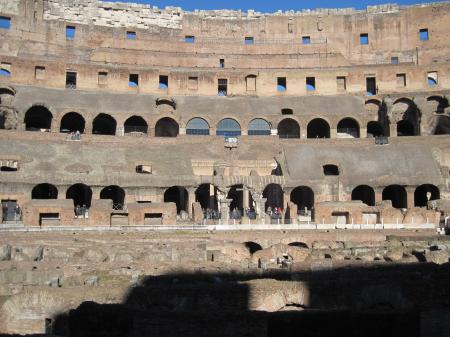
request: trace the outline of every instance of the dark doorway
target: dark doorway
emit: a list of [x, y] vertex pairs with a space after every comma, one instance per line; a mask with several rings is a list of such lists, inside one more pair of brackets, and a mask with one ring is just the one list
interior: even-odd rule
[[428, 203], [429, 202], [427, 201], [440, 199], [440, 193], [439, 188], [434, 185], [430, 184], [425, 184], [417, 187], [414, 193], [414, 203], [415, 207], [426, 207]]
[[300, 138], [300, 127], [298, 123], [298, 122], [293, 119], [289, 118], [286, 118], [279, 123], [277, 128], [278, 132], [279, 138]]
[[279, 208], [283, 209], [284, 207], [284, 196], [283, 191], [280, 185], [276, 184], [270, 184], [264, 189], [263, 194], [263, 198], [266, 198], [265, 209], [266, 211], [270, 206], [272, 210], [275, 208]]
[[330, 138], [330, 126], [325, 120], [318, 118], [317, 119], [313, 119], [308, 125], [307, 130], [307, 138]]
[[80, 133], [84, 133], [85, 127], [85, 121], [83, 117], [78, 113], [74, 112], [70, 112], [66, 114], [65, 114], [61, 120], [60, 128], [60, 132], [62, 133], [66, 133], [79, 131]]
[[344, 118], [338, 123], [337, 128], [337, 133], [342, 136], [354, 138], [359, 138], [360, 136], [360, 130], [359, 125], [357, 121], [351, 118]]
[[306, 208], [306, 210], [310, 211], [314, 206], [314, 193], [312, 189], [306, 186], [299, 186], [294, 189], [291, 193], [290, 197], [291, 201], [297, 205], [299, 213], [300, 212], [304, 212]]
[[406, 191], [404, 187], [399, 185], [392, 185], [385, 187], [382, 193], [382, 200], [391, 200], [393, 208], [407, 208], [407, 195]]
[[121, 187], [114, 185], [110, 186], [108, 186], [102, 189], [100, 193], [100, 199], [111, 199], [113, 204], [113, 209], [118, 210], [122, 210], [123, 208], [125, 196], [125, 192]]
[[369, 206], [375, 206], [375, 193], [373, 188], [367, 185], [359, 185], [353, 189], [352, 194], [351, 196], [352, 200], [359, 200], [368, 205]]
[[125, 134], [134, 133], [138, 133], [147, 134], [148, 130], [148, 126], [147, 123], [142, 117], [138, 116], [132, 116], [125, 121], [124, 126], [124, 132]]
[[155, 128], [155, 136], [158, 137], [177, 137], [179, 133], [179, 126], [177, 122], [170, 118], [166, 117], [161, 119], [156, 123]]
[[195, 196], [196, 202], [199, 202], [202, 208], [203, 209], [207, 209], [218, 210], [217, 192], [217, 188], [213, 185], [209, 184], [203, 184], [199, 186], [195, 192]]
[[53, 117], [50, 111], [46, 108], [42, 106], [34, 106], [28, 110], [25, 115], [25, 126], [27, 131], [50, 131], [51, 127], [52, 117]]
[[166, 190], [164, 194], [164, 202], [174, 202], [176, 205], [177, 209], [177, 213], [180, 213], [182, 211], [187, 211], [188, 209], [188, 193], [186, 189], [182, 187], [178, 186], [173, 186]]
[[85, 205], [88, 209], [91, 206], [92, 192], [91, 188], [84, 184], [80, 183], [73, 185], [67, 190], [66, 197], [66, 199], [73, 199], [74, 203], [74, 206], [81, 206]]
[[406, 120], [402, 120], [397, 123], [397, 136], [413, 136], [415, 135], [414, 126], [410, 121]]
[[367, 137], [380, 137], [385, 135], [384, 132], [383, 128], [380, 122], [374, 121], [372, 121], [367, 124]]
[[246, 192], [247, 194], [248, 192], [248, 201], [247, 199], [245, 203], [244, 201], [244, 189], [248, 189], [241, 184], [237, 185], [235, 185], [231, 187], [227, 195], [227, 199], [232, 199], [231, 203], [230, 204], [230, 210], [231, 212], [234, 208], [240, 211], [241, 215], [243, 215], [244, 207], [247, 206], [251, 209], [253, 208], [253, 199], [252, 199], [250, 191]]
[[93, 134], [106, 135], [114, 135], [116, 134], [116, 130], [117, 124], [115, 119], [109, 115], [101, 113], [94, 119], [92, 132]]
[[54, 185], [46, 183], [41, 184], [37, 185], [33, 188], [31, 198], [34, 199], [57, 199], [58, 195], [58, 191], [56, 187]]

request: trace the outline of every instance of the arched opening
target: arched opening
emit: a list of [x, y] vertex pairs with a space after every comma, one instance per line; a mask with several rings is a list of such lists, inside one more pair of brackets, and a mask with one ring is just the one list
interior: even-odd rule
[[279, 123], [277, 128], [279, 137], [284, 139], [289, 138], [300, 138], [300, 127], [298, 123], [298, 122], [293, 119], [289, 118], [285, 118], [287, 119], [284, 119]]
[[446, 115], [438, 115], [440, 116], [436, 116], [436, 118], [434, 130], [433, 134], [436, 135], [445, 135], [450, 134], [450, 117]]
[[112, 200], [113, 208], [114, 209], [119, 210], [123, 209], [124, 202], [125, 198], [125, 192], [121, 187], [114, 185], [110, 186], [108, 186], [102, 189], [100, 193], [100, 199], [108, 199]]
[[51, 128], [51, 123], [53, 117], [51, 113], [46, 107], [42, 106], [33, 106], [26, 112], [25, 117], [25, 126], [27, 131], [49, 131]]
[[249, 190], [244, 185], [240, 184], [239, 185], [235, 185], [231, 187], [227, 195], [227, 199], [231, 199], [230, 210], [233, 214], [233, 211], [239, 211], [240, 216], [244, 215], [244, 209], [253, 209], [253, 199]]
[[369, 206], [375, 206], [375, 193], [373, 188], [367, 185], [359, 185], [353, 189], [351, 196], [351, 200], [359, 200]]
[[147, 134], [148, 130], [148, 126], [147, 123], [142, 117], [138, 116], [132, 116], [125, 121], [124, 126], [124, 133], [127, 134]]
[[406, 191], [404, 187], [399, 185], [389, 185], [383, 189], [382, 196], [382, 200], [389, 200], [392, 202], [392, 206], [395, 208], [407, 208], [407, 195]]
[[210, 135], [210, 130], [209, 132], [210, 127], [207, 121], [201, 118], [193, 118], [187, 123], [186, 130], [186, 134], [189, 135]]
[[439, 96], [431, 96], [427, 98], [428, 105], [431, 106], [432, 112], [436, 114], [443, 114], [446, 108], [449, 106], [447, 98]]
[[186, 189], [182, 187], [178, 186], [174, 186], [167, 189], [164, 194], [164, 202], [174, 202], [176, 205], [177, 209], [177, 213], [179, 213], [183, 211], [187, 212], [188, 208], [188, 193]]
[[271, 211], [272, 210], [276, 208], [284, 208], [284, 196], [283, 191], [280, 185], [276, 184], [270, 184], [264, 189], [263, 194], [263, 198], [266, 198], [265, 208], [266, 212], [270, 206]]
[[429, 202], [427, 201], [440, 199], [440, 193], [439, 188], [434, 185], [430, 184], [424, 184], [417, 187], [414, 193], [414, 203], [415, 207], [426, 207], [428, 203]]
[[32, 191], [31, 196], [32, 199], [57, 199], [58, 195], [58, 191], [56, 187], [54, 185], [46, 183], [44, 183], [35, 186]]
[[313, 190], [309, 187], [305, 186], [300, 186], [298, 187], [294, 188], [290, 195], [291, 202], [292, 202], [296, 204], [298, 208], [298, 212], [301, 213], [305, 214], [312, 210], [314, 206], [314, 194]]
[[91, 205], [92, 195], [92, 191], [90, 187], [84, 184], [80, 183], [73, 185], [67, 190], [66, 195], [66, 199], [73, 199], [74, 204], [75, 208], [76, 206], [89, 208]]
[[257, 118], [258, 119], [254, 119], [249, 123], [248, 130], [248, 134], [249, 136], [256, 135], [270, 135], [271, 133], [270, 129], [271, 131], [270, 125], [265, 119]]
[[93, 125], [92, 132], [93, 134], [106, 135], [115, 135], [116, 133], [116, 129], [117, 125], [116, 121], [112, 116], [102, 113], [101, 112], [93, 121]]
[[338, 137], [343, 138], [359, 138], [360, 136], [360, 129], [359, 125], [357, 121], [351, 118], [344, 118], [338, 123], [337, 127], [337, 131]]
[[293, 243], [289, 243], [288, 246], [290, 246], [302, 248], [309, 248], [307, 244], [303, 242], [291, 242]]
[[171, 118], [168, 117], [164, 117], [157, 122], [155, 126], [155, 136], [158, 137], [177, 137], [179, 133], [179, 126], [177, 122]]
[[199, 202], [202, 208], [202, 209], [206, 210], [208, 209], [217, 211], [218, 209], [217, 189], [214, 185], [208, 184], [202, 184], [196, 189], [195, 194], [195, 198], [196, 202]]
[[79, 131], [80, 133], [84, 133], [85, 127], [85, 119], [79, 113], [73, 112], [69, 112], [62, 117], [60, 125], [60, 132], [62, 133], [66, 133]]
[[372, 121], [367, 124], [367, 137], [380, 137], [384, 136], [384, 131], [382, 126], [380, 122], [376, 121]]
[[241, 129], [240, 125], [236, 120], [229, 118], [225, 118], [220, 121], [217, 125], [216, 135], [221, 136], [229, 136], [231, 137], [236, 136], [240, 136], [241, 134]]
[[308, 124], [307, 129], [307, 138], [330, 138], [330, 127], [328, 123], [324, 120], [319, 118], [315, 119], [314, 119]]
[[258, 251], [262, 250], [262, 246], [257, 243], [249, 241], [248, 242], [244, 242], [245, 247], [247, 248], [251, 255]]
[[413, 136], [415, 135], [414, 128], [413, 124], [410, 121], [406, 120], [402, 120], [397, 123], [397, 136]]

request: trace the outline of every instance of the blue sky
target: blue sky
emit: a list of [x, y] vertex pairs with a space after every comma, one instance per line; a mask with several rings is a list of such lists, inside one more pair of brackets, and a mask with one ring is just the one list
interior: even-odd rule
[[249, 9], [253, 9], [257, 11], [266, 12], [273, 12], [279, 10], [291, 10], [289, 9], [300, 10], [306, 8], [314, 9], [315, 8], [326, 8], [347, 7], [364, 8], [368, 5], [373, 5], [394, 2], [403, 5], [422, 3], [433, 1], [405, 0], [318, 0], [305, 1], [283, 0], [253, 0], [249, 1], [237, 0], [225, 0], [221, 1], [205, 0], [201, 1], [187, 0], [121, 0], [121, 2], [133, 2], [150, 4], [162, 8], [166, 6], [179, 6], [186, 10], [203, 9], [241, 9], [245, 11]]

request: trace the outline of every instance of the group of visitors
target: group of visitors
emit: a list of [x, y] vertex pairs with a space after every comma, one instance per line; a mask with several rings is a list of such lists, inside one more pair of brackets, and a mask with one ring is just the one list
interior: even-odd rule
[[80, 131], [76, 130], [78, 131], [71, 131], [69, 134], [69, 138], [70, 140], [77, 141], [81, 140], [81, 135]]
[[[244, 208], [243, 212], [244, 216], [248, 217], [250, 219], [256, 219], [257, 214], [254, 209], [248, 208]], [[242, 215], [241, 211], [237, 208], [234, 208], [230, 213], [230, 218], [233, 219], [237, 220], [241, 219], [243, 215]]]
[[82, 206], [78, 205], [76, 205], [75, 210], [75, 214], [76, 218], [88, 218], [89, 214], [89, 211], [86, 205], [83, 204]]
[[269, 206], [267, 209], [266, 214], [268, 214], [271, 218], [275, 219], [279, 219], [282, 218], [282, 209], [279, 207], [275, 207], [273, 208]]
[[216, 220], [220, 218], [220, 214], [216, 210], [208, 208], [201, 210], [203, 211], [204, 219], [211, 219]]
[[[17, 222], [22, 220], [22, 210], [19, 204], [17, 202], [16, 204], [13, 211], [13, 219], [16, 223]], [[4, 203], [2, 207], [2, 222], [4, 223], [9, 220], [13, 220], [12, 219], [8, 219], [8, 214], [12, 214], [10, 213], [10, 209], [7, 203]]]

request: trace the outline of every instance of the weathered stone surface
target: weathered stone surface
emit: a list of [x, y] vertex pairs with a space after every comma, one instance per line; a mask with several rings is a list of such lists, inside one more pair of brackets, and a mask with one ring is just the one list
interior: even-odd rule
[[0, 261], [8, 261], [11, 259], [11, 255], [12, 247], [8, 244], [4, 245], [1, 245], [0, 248]]
[[441, 264], [448, 263], [449, 261], [449, 252], [445, 251], [431, 251], [425, 255], [426, 261], [429, 262], [437, 264]]

